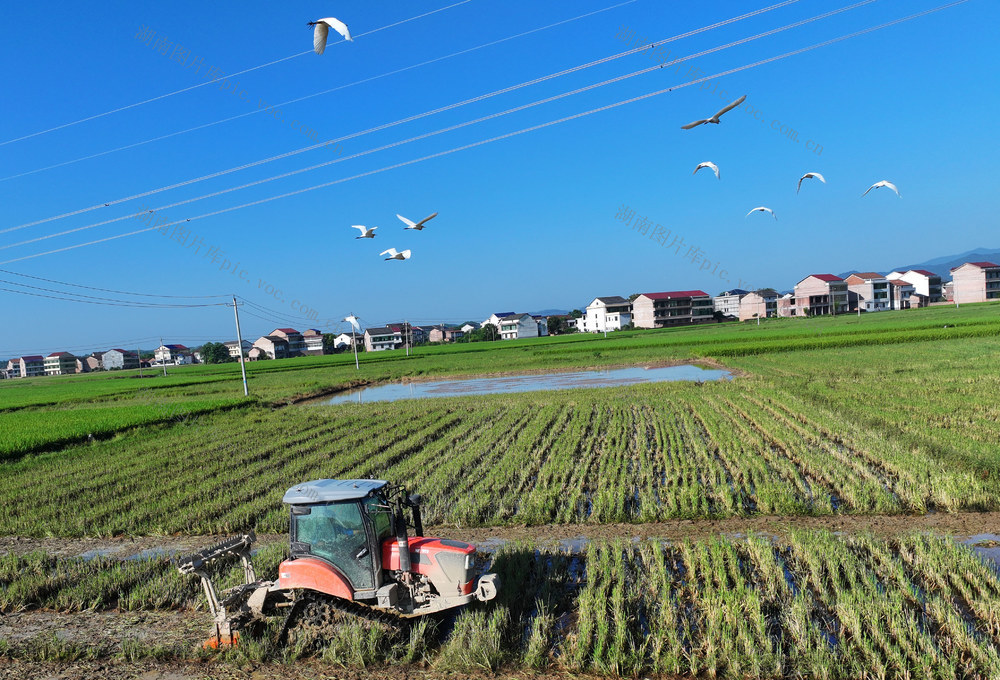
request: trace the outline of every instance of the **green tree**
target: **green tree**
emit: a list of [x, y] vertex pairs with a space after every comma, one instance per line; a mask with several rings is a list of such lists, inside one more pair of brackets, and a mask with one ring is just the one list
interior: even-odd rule
[[336, 347], [335, 345], [336, 335], [332, 333], [324, 333], [322, 337], [323, 339], [323, 354], [331, 354], [335, 352]]
[[222, 343], [215, 343], [209, 342], [202, 345], [201, 352], [202, 362], [206, 364], [217, 364], [229, 362], [232, 358], [229, 353], [229, 349]]
[[550, 335], [558, 335], [566, 332], [566, 323], [565, 318], [558, 316], [551, 316], [547, 318], [547, 330]]

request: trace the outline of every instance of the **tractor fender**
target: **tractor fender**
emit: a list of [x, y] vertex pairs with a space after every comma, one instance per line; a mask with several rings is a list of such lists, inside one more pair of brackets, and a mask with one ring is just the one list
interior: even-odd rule
[[336, 597], [348, 600], [353, 600], [353, 589], [348, 580], [329, 564], [320, 559], [312, 558], [300, 558], [283, 561], [279, 567], [278, 587], [282, 589], [304, 589], [317, 591]]

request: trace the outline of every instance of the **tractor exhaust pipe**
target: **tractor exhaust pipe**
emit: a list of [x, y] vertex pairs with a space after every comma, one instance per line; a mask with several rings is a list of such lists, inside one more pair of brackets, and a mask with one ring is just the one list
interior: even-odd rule
[[407, 502], [412, 509], [413, 523], [415, 534], [418, 537], [424, 537], [420, 507], [422, 500], [421, 494], [413, 494], [408, 497]]
[[399, 565], [400, 569], [408, 579], [411, 572], [411, 564], [405, 518], [402, 512], [402, 508], [398, 506], [394, 515], [395, 529], [399, 555]]

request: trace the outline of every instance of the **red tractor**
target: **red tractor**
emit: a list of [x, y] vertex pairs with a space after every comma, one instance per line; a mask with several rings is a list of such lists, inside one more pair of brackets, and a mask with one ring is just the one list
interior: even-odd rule
[[[200, 575], [214, 621], [215, 633], [205, 646], [234, 645], [242, 629], [288, 611], [280, 637], [298, 625], [320, 628], [340, 612], [381, 620], [412, 618], [496, 597], [499, 584], [496, 574], [475, 575], [473, 567], [475, 548], [465, 542], [423, 536], [419, 494], [409, 495], [402, 487], [380, 480], [323, 480], [300, 484], [286, 491], [282, 501], [290, 507], [290, 557], [280, 564], [277, 581], [258, 581], [249, 556], [254, 534], [246, 534], [176, 561], [180, 573]], [[206, 567], [229, 556], [241, 557], [245, 582], [218, 595]], [[411, 509], [411, 522], [407, 522], [405, 509]], [[408, 524], [414, 535], [408, 536]]]

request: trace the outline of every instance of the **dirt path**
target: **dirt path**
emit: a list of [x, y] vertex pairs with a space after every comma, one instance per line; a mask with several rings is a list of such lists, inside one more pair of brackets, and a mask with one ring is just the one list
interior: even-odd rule
[[[751, 531], [780, 536], [797, 529], [822, 529], [836, 532], [857, 533], [866, 531], [885, 536], [917, 531], [930, 531], [954, 536], [960, 540], [983, 534], [1000, 534], [1000, 512], [977, 513], [931, 513], [924, 515], [763, 516], [716, 519], [674, 520], [641, 524], [579, 524], [464, 528], [444, 525], [428, 527], [425, 533], [462, 540], [488, 550], [506, 541], [526, 540], [542, 544], [559, 544], [571, 548], [590, 540], [618, 538], [660, 538], [669, 540], [698, 539], [717, 535], [740, 536]], [[37, 550], [61, 557], [87, 557], [106, 556], [122, 559], [190, 553], [230, 537], [226, 535], [205, 535], [201, 536], [156, 536], [64, 539], [56, 538], [0, 537], [0, 554], [10, 552], [21, 554]], [[257, 545], [288, 541], [285, 534], [259, 534]]]

